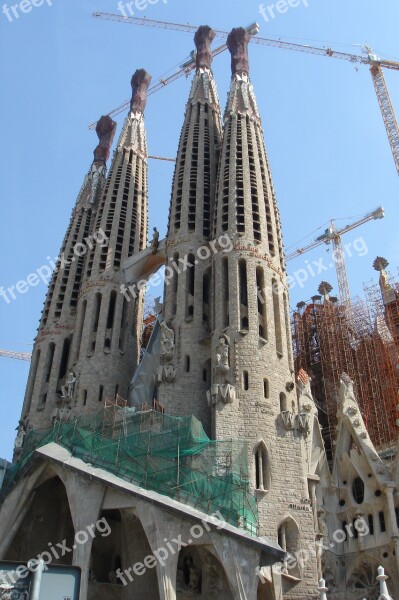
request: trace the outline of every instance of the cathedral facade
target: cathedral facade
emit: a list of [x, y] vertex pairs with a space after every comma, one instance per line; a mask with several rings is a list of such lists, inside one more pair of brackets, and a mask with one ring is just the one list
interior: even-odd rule
[[[377, 599], [376, 568], [380, 563], [386, 567], [393, 593], [399, 595], [399, 474], [392, 456], [380, 456], [370, 440], [349, 378], [343, 373], [337, 406], [339, 422], [333, 466], [328, 464], [309, 375], [303, 370], [295, 374], [290, 325], [289, 298], [280, 217], [265, 145], [261, 119], [250, 75], [248, 49], [250, 34], [244, 28], [233, 29], [226, 42], [231, 56], [231, 85], [223, 112], [211, 67], [214, 32], [204, 25], [196, 34], [196, 68], [186, 107], [176, 159], [166, 239], [148, 242], [147, 147], [144, 114], [151, 77], [142, 68], [133, 75], [131, 104], [107, 174], [107, 164], [117, 125], [107, 116], [97, 123], [98, 144], [93, 162], [81, 188], [61, 250], [63, 261], [53, 273], [37, 334], [17, 438], [14, 463], [5, 478], [0, 507], [0, 559], [24, 563], [43, 554], [49, 563], [78, 565], [82, 570], [81, 599], [184, 599], [189, 597], [250, 600], [315, 600], [324, 592], [319, 580], [325, 576], [329, 599], [343, 600]], [[163, 304], [157, 303], [157, 319], [146, 352], [140, 363], [145, 283], [163, 265], [165, 284]], [[48, 549], [63, 541], [70, 551], [48, 557]], [[78, 533], [92, 531], [85, 543], [77, 543]]]

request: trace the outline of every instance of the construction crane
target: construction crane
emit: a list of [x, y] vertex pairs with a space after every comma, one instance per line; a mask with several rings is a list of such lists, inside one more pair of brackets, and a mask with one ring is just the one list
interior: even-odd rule
[[342, 236], [352, 230], [370, 221], [384, 218], [385, 215], [383, 207], [379, 207], [358, 220], [353, 222], [338, 230], [334, 220], [331, 220], [330, 225], [323, 234], [306, 246], [298, 249], [286, 256], [286, 261], [289, 261], [323, 244], [332, 244], [334, 249], [333, 255], [336, 268], [339, 291], [341, 303], [348, 307], [349, 311], [351, 304], [349, 286], [346, 268], [344, 251], [342, 245]]
[[[383, 73], [383, 68], [399, 71], [399, 62], [382, 59], [375, 55], [369, 47], [363, 46], [363, 55], [358, 55], [336, 51], [330, 48], [323, 48], [273, 39], [261, 38], [256, 35], [260, 30], [259, 25], [253, 24], [247, 29], [252, 36], [250, 41], [256, 44], [319, 55], [348, 61], [355, 64], [369, 65], [375, 91], [397, 171], [399, 176], [399, 128], [394, 109], [390, 97], [388, 88]], [[198, 29], [196, 26], [171, 23], [162, 21], [132, 17], [126, 17], [116, 14], [100, 12], [94, 12], [93, 17], [99, 19], [143, 26], [193, 33]], [[149, 94], [154, 93], [166, 85], [177, 79], [184, 74], [188, 75], [195, 67], [195, 57], [182, 67], [179, 71], [167, 79], [159, 82], [149, 90]], [[128, 109], [129, 101], [110, 112], [110, 116], [116, 115]], [[227, 49], [226, 44], [216, 49], [213, 53], [214, 57]], [[218, 37], [226, 38], [229, 33], [221, 30], [214, 30]], [[95, 128], [95, 122], [89, 126]]]
[[31, 355], [30, 353], [22, 352], [15, 352], [11, 351], [3, 350], [0, 349], [0, 357], [15, 359], [25, 361], [30, 361], [31, 359]]

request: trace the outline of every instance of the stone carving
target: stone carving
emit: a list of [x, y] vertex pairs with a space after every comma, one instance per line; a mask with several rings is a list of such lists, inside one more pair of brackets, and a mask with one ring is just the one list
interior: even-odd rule
[[166, 321], [162, 321], [160, 325], [161, 335], [160, 341], [161, 363], [157, 371], [157, 379], [158, 383], [164, 382], [165, 383], [171, 383], [175, 380], [177, 372], [175, 366], [172, 362], [175, 350], [175, 335], [173, 330], [167, 326]]
[[295, 428], [295, 414], [290, 411], [282, 411], [280, 414], [281, 421], [283, 426], [287, 431], [292, 430]]
[[164, 361], [171, 361], [174, 355], [175, 341], [174, 343], [175, 336], [174, 331], [166, 325], [166, 321], [162, 321], [160, 325], [161, 331], [161, 356]]
[[220, 382], [225, 383], [228, 374], [230, 369], [229, 360], [229, 345], [226, 337], [222, 336], [219, 340], [219, 344], [216, 350], [216, 368], [219, 378]]
[[197, 69], [205, 68], [210, 69], [212, 62], [212, 54], [211, 45], [216, 35], [214, 31], [208, 26], [201, 26], [197, 31], [194, 37], [194, 41], [196, 46], [197, 51], [196, 56], [196, 63]]
[[75, 373], [72, 371], [70, 371], [65, 381], [65, 383], [61, 388], [61, 395], [64, 400], [69, 399], [73, 399], [74, 394], [75, 386], [77, 379]]
[[24, 442], [24, 439], [26, 435], [26, 430], [23, 421], [20, 421], [19, 424], [15, 441], [14, 448], [16, 450], [21, 450], [23, 446]]
[[216, 349], [215, 354], [214, 382], [211, 387], [210, 391], [207, 392], [208, 406], [214, 406], [221, 402], [225, 404], [233, 403], [236, 398], [236, 391], [234, 386], [230, 384], [229, 380], [230, 368], [230, 362], [229, 357], [230, 351], [229, 340], [227, 336], [221, 335], [219, 338], [219, 343]]
[[232, 76], [237, 75], [241, 76], [249, 73], [248, 44], [250, 39], [250, 36], [244, 28], [235, 28], [230, 33], [227, 39], [227, 46], [231, 54], [231, 62]]
[[157, 375], [157, 379], [158, 383], [164, 382], [165, 383], [172, 383], [175, 381], [177, 372], [176, 368], [172, 365], [162, 365], [158, 368]]
[[138, 69], [134, 74], [131, 81], [132, 91], [132, 96], [130, 108], [131, 112], [138, 113], [144, 113], [147, 101], [148, 88], [151, 82], [151, 76], [143, 69]]
[[52, 423], [56, 422], [57, 421], [61, 422], [68, 421], [72, 411], [70, 410], [72, 409], [67, 406], [57, 408], [53, 410], [51, 417]]
[[151, 242], [152, 252], [153, 255], [156, 255], [158, 250], [159, 242], [159, 235], [160, 235], [158, 230], [155, 226], [153, 229], [153, 238]]

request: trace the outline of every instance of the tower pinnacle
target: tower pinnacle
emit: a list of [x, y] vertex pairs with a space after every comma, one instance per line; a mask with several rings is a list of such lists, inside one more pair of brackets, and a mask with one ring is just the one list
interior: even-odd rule
[[104, 163], [105, 164], [109, 157], [110, 153], [110, 149], [115, 135], [116, 129], [116, 123], [108, 116], [102, 116], [97, 124], [96, 131], [97, 135], [99, 139], [99, 143], [94, 151], [94, 162]]
[[212, 60], [212, 54], [211, 45], [214, 39], [216, 34], [209, 26], [200, 26], [196, 33], [194, 37], [194, 41], [196, 46], [197, 51], [196, 58], [196, 62], [197, 70], [203, 68], [211, 69]]
[[234, 28], [230, 33], [227, 39], [227, 46], [231, 54], [231, 65], [232, 75], [249, 75], [248, 44], [250, 40], [250, 36], [245, 28]]
[[144, 113], [147, 101], [148, 89], [152, 79], [150, 75], [143, 69], [139, 69], [133, 74], [131, 82], [132, 90], [131, 108], [131, 112], [137, 112]]

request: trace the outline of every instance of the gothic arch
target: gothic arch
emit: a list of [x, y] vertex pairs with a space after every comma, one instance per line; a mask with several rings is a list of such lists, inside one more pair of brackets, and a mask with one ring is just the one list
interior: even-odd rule
[[223, 565], [216, 556], [212, 548], [199, 545], [191, 545], [182, 549], [179, 553], [176, 576], [176, 600], [185, 600], [194, 597], [205, 600], [223, 598], [223, 600], [233, 600], [233, 595]]
[[[66, 540], [66, 548], [72, 548], [75, 533], [66, 489], [63, 482], [57, 475], [46, 470], [40, 478], [40, 482], [30, 496], [29, 500], [30, 506], [15, 535], [12, 542], [3, 559], [13, 561], [26, 562], [49, 550], [49, 545], [56, 547], [57, 543], [61, 543]], [[70, 550], [58, 558], [54, 557], [53, 564], [61, 564], [72, 565], [73, 554]]]
[[[301, 548], [301, 539], [299, 527], [297, 522], [291, 515], [287, 514], [280, 523], [278, 527], [278, 544], [290, 555], [296, 557]], [[289, 574], [295, 577], [302, 578], [302, 570], [297, 562], [294, 567], [290, 569]]]

